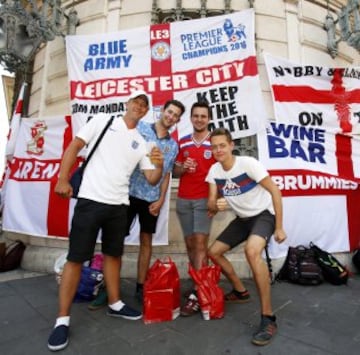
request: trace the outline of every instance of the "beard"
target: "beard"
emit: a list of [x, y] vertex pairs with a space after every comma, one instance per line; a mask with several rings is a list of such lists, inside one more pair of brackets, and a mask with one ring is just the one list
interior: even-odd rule
[[208, 131], [208, 126], [204, 126], [206, 127], [199, 128], [193, 127], [194, 132], [198, 133], [202, 133], [203, 132]]

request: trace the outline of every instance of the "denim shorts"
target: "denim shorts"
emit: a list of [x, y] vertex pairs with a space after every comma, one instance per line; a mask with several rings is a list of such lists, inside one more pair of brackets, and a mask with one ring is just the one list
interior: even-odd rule
[[180, 223], [183, 233], [184, 237], [190, 236], [194, 233], [200, 233], [208, 235], [210, 232], [211, 223], [211, 219], [208, 215], [207, 203], [208, 199], [187, 199], [177, 198], [176, 205], [176, 210]]
[[257, 235], [262, 237], [268, 241], [272, 235], [275, 229], [275, 216], [266, 210], [255, 216], [247, 218], [243, 218], [237, 217], [229, 223], [229, 224], [222, 233], [218, 236], [217, 240], [229, 245], [231, 249], [235, 247], [247, 239], [251, 235]]

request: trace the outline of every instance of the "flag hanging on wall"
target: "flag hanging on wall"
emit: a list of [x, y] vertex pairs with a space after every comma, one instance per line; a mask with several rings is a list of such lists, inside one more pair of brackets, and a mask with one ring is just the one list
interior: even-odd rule
[[14, 155], [15, 147], [21, 121], [21, 117], [23, 109], [23, 104], [24, 96], [27, 85], [28, 84], [24, 82], [21, 87], [19, 93], [14, 111], [12, 117], [11, 121], [8, 135], [8, 139], [5, 150], [5, 154], [7, 158], [7, 160], [11, 160], [12, 156]]
[[[57, 182], [62, 156], [64, 151], [82, 124], [79, 120], [70, 116], [58, 116], [39, 119], [35, 118], [23, 118], [19, 130], [13, 158], [9, 168], [7, 182], [5, 187], [3, 215], [3, 230], [43, 237], [60, 237], [67, 238], [69, 233], [72, 215], [76, 200], [62, 198], [53, 192]], [[153, 245], [164, 245], [168, 243], [167, 234], [169, 205], [168, 207], [168, 197], [159, 217], [161, 227], [157, 231], [153, 238]], [[130, 236], [125, 243], [130, 244], [135, 244], [139, 242]], [[134, 224], [132, 234], [138, 236], [139, 234]]]
[[333, 68], [293, 63], [287, 60], [265, 55], [265, 62], [273, 96], [275, 121], [270, 122], [265, 133], [258, 136], [259, 158], [267, 167], [273, 179], [282, 191], [284, 208], [284, 223], [288, 236], [287, 242], [283, 245], [271, 243], [270, 251], [273, 257], [285, 255], [288, 245], [308, 244], [310, 240], [331, 252], [345, 252], [353, 250], [360, 244], [360, 223], [357, 206], [360, 195], [360, 138], [359, 134], [360, 98], [359, 84], [360, 80], [360, 71], [356, 68]]
[[209, 127], [227, 127], [236, 138], [252, 135], [264, 127], [266, 116], [261, 91], [257, 66], [254, 37], [254, 9], [249, 9], [244, 11], [201, 19], [155, 25], [112, 33], [72, 36], [66, 38], [67, 57], [70, 85], [71, 111], [73, 115], [82, 117], [85, 122], [97, 113], [120, 114], [126, 109], [125, 104], [131, 91], [141, 89], [148, 93], [152, 101], [151, 110], [145, 120], [153, 121], [157, 119], [161, 108], [168, 99], [177, 99], [184, 103], [187, 109], [178, 126], [177, 136], [181, 137], [192, 132], [192, 127], [189, 119], [191, 105], [196, 101], [207, 101], [212, 109], [213, 116]]
[[[290, 158], [307, 169], [323, 172], [351, 180], [360, 181], [360, 153], [358, 136], [360, 132], [360, 68], [333, 68], [311, 65], [301, 65], [265, 54], [265, 61], [273, 98], [276, 123], [271, 128], [270, 156], [274, 159]], [[292, 145], [285, 145], [287, 141]]]

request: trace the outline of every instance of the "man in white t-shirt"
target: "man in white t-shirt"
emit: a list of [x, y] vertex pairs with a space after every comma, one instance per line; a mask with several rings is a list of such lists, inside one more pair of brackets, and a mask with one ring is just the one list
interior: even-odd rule
[[209, 190], [208, 209], [211, 216], [229, 207], [235, 212], [236, 216], [229, 224], [210, 247], [208, 252], [209, 256], [221, 267], [223, 273], [232, 284], [233, 290], [225, 296], [225, 302], [242, 303], [250, 301], [250, 296], [244, 285], [238, 277], [231, 263], [224, 255], [228, 251], [246, 240], [245, 255], [252, 271], [259, 295], [261, 307], [261, 320], [259, 328], [253, 336], [252, 343], [256, 345], [265, 345], [270, 342], [277, 329], [276, 318], [273, 313], [271, 302], [271, 291], [267, 266], [262, 258], [262, 254], [270, 237], [274, 235], [275, 240], [280, 243], [287, 239], [282, 223], [282, 205], [281, 192], [272, 180], [267, 171], [259, 161], [251, 157], [242, 157], [233, 155], [234, 144], [230, 132], [223, 128], [217, 128], [210, 135], [212, 153], [217, 162], [210, 169], [206, 179], [209, 184]]
[[[115, 117], [96, 149], [84, 171], [83, 177], [74, 211], [69, 239], [69, 251], [62, 275], [59, 293], [59, 308], [55, 326], [48, 340], [48, 348], [53, 351], [61, 350], [67, 346], [68, 342], [70, 319], [70, 310], [80, 279], [83, 262], [91, 259], [93, 255], [97, 237], [100, 229], [102, 233], [102, 242], [101, 246], [104, 257], [104, 277], [108, 293], [108, 315], [133, 320], [142, 318], [142, 313], [122, 303], [120, 296], [120, 276], [121, 258], [123, 251], [124, 239], [127, 233], [127, 211], [129, 203], [129, 188], [130, 176], [138, 163], [149, 184], [157, 184], [162, 175], [163, 163], [163, 156], [161, 150], [156, 147], [152, 149], [149, 158], [145, 141], [136, 128], [138, 122], [145, 116], [149, 109], [149, 100], [147, 94], [143, 91], [135, 91], [129, 97], [126, 114]], [[81, 128], [64, 153], [55, 192], [65, 198], [70, 198], [73, 192], [69, 180], [70, 172], [76, 161], [78, 153], [87, 145], [90, 152], [110, 117], [103, 115], [91, 120]], [[157, 163], [156, 167], [150, 162], [150, 158]]]

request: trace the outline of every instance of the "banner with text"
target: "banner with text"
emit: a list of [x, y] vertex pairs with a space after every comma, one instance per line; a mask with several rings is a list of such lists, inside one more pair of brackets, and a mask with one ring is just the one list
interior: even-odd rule
[[213, 117], [209, 128], [226, 127], [232, 132], [234, 139], [255, 134], [265, 125], [266, 117], [259, 81], [254, 40], [254, 10], [250, 9], [240, 12], [201, 19], [155, 25], [113, 33], [67, 36], [66, 41], [68, 68], [70, 83], [71, 107], [72, 116], [81, 117], [84, 122], [101, 111], [109, 114], [121, 114], [126, 109], [125, 104], [131, 91], [141, 89], [148, 93], [152, 102], [151, 111], [144, 120], [155, 121], [165, 100], [174, 98], [184, 103], [187, 109], [177, 128], [177, 135], [181, 137], [191, 132], [192, 128], [189, 118], [191, 104], [196, 101], [205, 100], [211, 105]]
[[[13, 159], [9, 167], [9, 172], [7, 177], [5, 198], [2, 218], [3, 229], [8, 231], [44, 237], [68, 237], [73, 211], [76, 201], [75, 199], [64, 199], [55, 194], [54, 190], [58, 177], [62, 154], [73, 138], [79, 127], [83, 124], [81, 120], [67, 116], [57, 116], [39, 119], [33, 118], [22, 118], [17, 137]], [[166, 245], [168, 241], [168, 220], [169, 202], [167, 198], [159, 216], [159, 228], [153, 238], [153, 245]], [[135, 222], [130, 235], [126, 239], [125, 244], [138, 244], [138, 232]], [[79, 157], [80, 161], [84, 157]]]
[[277, 58], [266, 54], [265, 61], [273, 97], [275, 117], [277, 124], [272, 125], [269, 150], [270, 157], [280, 159], [285, 158], [287, 166], [289, 163], [287, 158], [293, 159], [304, 168], [327, 173], [351, 180], [360, 181], [360, 155], [358, 135], [360, 131], [360, 68], [329, 68], [320, 66], [304, 65], [295, 64], [285, 59]]
[[[268, 129], [262, 134], [258, 134], [258, 149], [260, 162], [264, 163], [274, 181], [282, 191], [284, 212], [284, 227], [288, 237], [285, 244], [278, 244], [272, 240], [269, 248], [270, 254], [274, 258], [286, 255], [288, 246], [308, 245], [310, 241], [331, 252], [343, 252], [353, 250], [360, 244], [360, 220], [358, 216], [358, 202], [360, 198], [360, 186], [354, 179], [348, 180], [327, 172], [334, 170], [331, 163], [327, 164], [328, 156], [332, 155], [335, 162], [335, 148], [336, 134], [320, 129], [308, 129], [307, 127], [297, 126], [291, 124], [271, 122]], [[359, 145], [360, 137], [351, 137]], [[316, 170], [310, 165], [316, 163], [320, 168]], [[311, 158], [316, 156], [316, 160]]]

